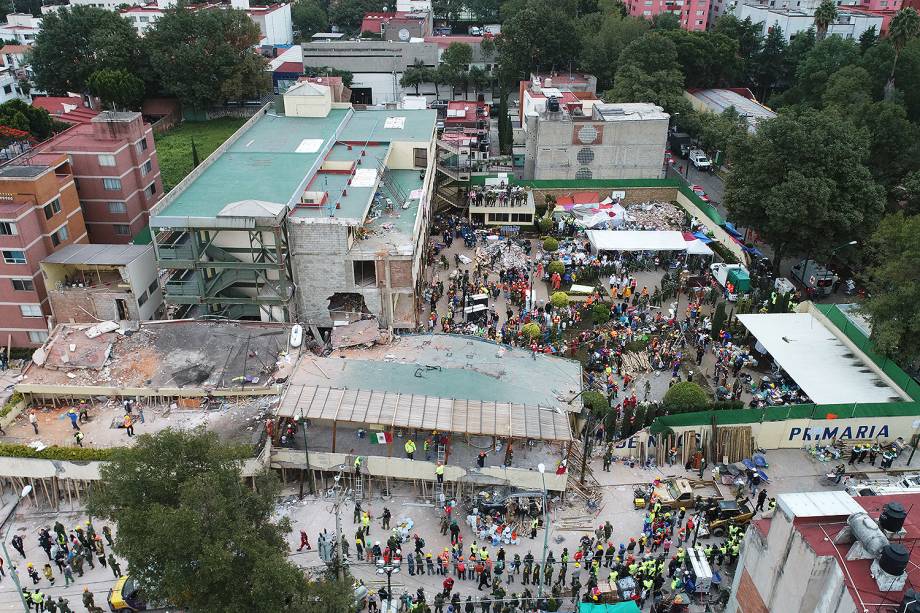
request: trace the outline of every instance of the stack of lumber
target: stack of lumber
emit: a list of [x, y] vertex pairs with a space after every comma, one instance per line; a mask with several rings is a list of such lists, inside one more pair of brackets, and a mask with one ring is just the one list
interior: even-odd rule
[[625, 352], [622, 357], [622, 369], [624, 375], [628, 375], [635, 379], [640, 373], [647, 373], [652, 371], [649, 360], [648, 351], [644, 350], [640, 352]]
[[728, 462], [732, 463], [740, 461], [745, 458], [750, 458], [754, 448], [754, 442], [750, 426], [720, 426], [717, 431], [717, 437], [715, 453], [715, 457], [720, 459], [727, 458]]

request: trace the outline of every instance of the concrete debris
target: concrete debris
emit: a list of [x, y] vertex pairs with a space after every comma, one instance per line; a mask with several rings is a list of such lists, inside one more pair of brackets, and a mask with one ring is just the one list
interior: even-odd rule
[[485, 267], [493, 270], [517, 268], [522, 269], [526, 267], [529, 259], [521, 246], [517, 242], [507, 240], [505, 241], [495, 241], [483, 247], [478, 247], [476, 251], [476, 261]]
[[332, 329], [330, 341], [332, 349], [336, 349], [361, 345], [368, 347], [381, 340], [380, 333], [379, 324], [376, 318], [371, 318], [354, 322], [344, 326], [337, 326]]
[[633, 230], [666, 230], [679, 231], [683, 229], [686, 214], [683, 209], [673, 204], [665, 202], [644, 202], [626, 205], [627, 223], [624, 229]]
[[119, 323], [112, 321], [104, 321], [92, 326], [85, 331], [86, 337], [92, 339], [105, 333], [114, 331], [119, 329]]

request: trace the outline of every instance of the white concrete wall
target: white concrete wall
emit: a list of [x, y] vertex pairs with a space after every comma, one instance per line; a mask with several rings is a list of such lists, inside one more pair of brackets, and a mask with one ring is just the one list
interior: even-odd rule
[[293, 33], [291, 13], [291, 4], [286, 4], [281, 7], [263, 15], [250, 15], [259, 26], [266, 39], [264, 44], [276, 45], [293, 44]]

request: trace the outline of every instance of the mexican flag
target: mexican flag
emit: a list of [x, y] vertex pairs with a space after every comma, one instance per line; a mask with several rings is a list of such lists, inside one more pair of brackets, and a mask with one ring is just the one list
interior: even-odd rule
[[385, 432], [375, 432], [377, 433], [372, 433], [370, 438], [371, 442], [378, 444], [391, 444], [393, 439], [392, 434]]

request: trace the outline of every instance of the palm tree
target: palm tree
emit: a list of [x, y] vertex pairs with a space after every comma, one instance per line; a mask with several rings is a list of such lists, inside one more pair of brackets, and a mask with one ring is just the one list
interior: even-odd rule
[[821, 4], [817, 8], [814, 15], [816, 30], [816, 37], [819, 42], [826, 37], [829, 25], [835, 21], [838, 15], [837, 4], [832, 0], [822, 0]]
[[400, 86], [404, 88], [409, 87], [414, 87], [416, 96], [419, 96], [419, 86], [427, 81], [428, 73], [428, 69], [422, 60], [416, 59], [412, 66], [407, 67], [400, 81]]
[[889, 26], [888, 35], [894, 49], [895, 53], [889, 77], [885, 87], [885, 98], [889, 100], [894, 96], [895, 72], [900, 54], [907, 44], [920, 34], [920, 14], [913, 8], [905, 8], [900, 10], [892, 19]]

